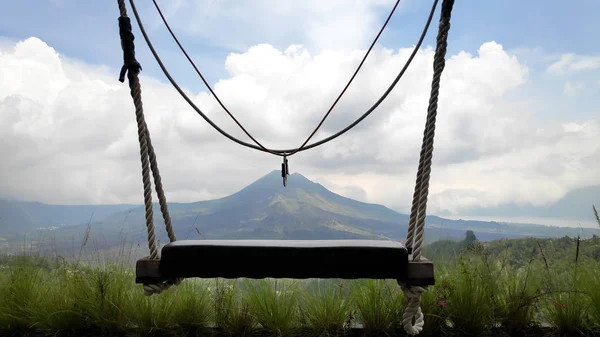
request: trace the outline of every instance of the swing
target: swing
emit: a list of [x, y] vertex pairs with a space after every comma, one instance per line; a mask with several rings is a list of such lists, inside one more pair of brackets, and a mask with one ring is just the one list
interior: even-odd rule
[[[176, 240], [168, 209], [155, 154], [144, 117], [139, 78], [141, 67], [135, 58], [134, 37], [124, 0], [117, 0], [120, 12], [119, 25], [124, 61], [119, 80], [124, 83], [126, 73], [136, 112], [144, 192], [144, 198], [150, 255], [136, 262], [136, 283], [143, 284], [145, 295], [160, 293], [187, 278], [279, 278], [396, 279], [409, 301], [403, 317], [403, 325], [408, 334], [415, 335], [422, 330], [424, 322], [420, 307], [421, 295], [427, 287], [435, 284], [433, 264], [421, 256], [432, 155], [440, 80], [445, 64], [445, 57], [453, 0], [443, 0], [433, 65], [434, 71], [432, 86], [409, 223], [408, 233], [405, 245], [400, 242], [376, 240]], [[322, 144], [346, 132], [372, 112], [386, 97], [407, 68], [423, 40], [437, 4], [435, 0], [427, 23], [415, 50], [394, 82], [377, 103], [355, 122], [336, 134], [318, 142], [306, 145], [312, 134], [300, 148], [289, 150], [270, 150], [259, 143], [238, 124], [258, 146], [246, 143], [224, 132], [201, 112], [172, 79], [151, 44], [141, 22], [133, 0], [129, 0], [141, 31], [149, 47], [166, 76], [180, 93], [200, 115], [220, 133], [241, 145], [283, 157], [282, 174], [285, 186], [288, 173], [287, 156]], [[159, 258], [157, 241], [154, 232], [150, 174], [152, 174], [161, 210], [170, 242], [163, 247]], [[234, 120], [233, 115], [222, 105]], [[331, 108], [321, 122], [320, 126], [329, 113]]]
[[411, 285], [426, 286], [434, 284], [433, 266], [431, 262], [422, 260], [418, 263], [406, 264], [400, 263], [408, 260], [408, 250], [399, 242], [379, 240], [179, 240], [163, 246], [160, 260], [145, 258], [138, 261], [136, 267], [136, 282], [142, 284], [160, 283], [172, 278], [251, 278], [255, 279], [276, 278], [306, 279], [310, 278], [363, 279], [395, 279]]

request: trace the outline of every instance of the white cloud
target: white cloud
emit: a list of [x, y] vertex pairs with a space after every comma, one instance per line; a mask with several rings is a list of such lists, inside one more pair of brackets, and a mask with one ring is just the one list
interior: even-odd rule
[[[126, 85], [116, 81], [117, 70], [83, 64], [67, 59], [35, 37], [0, 51], [0, 155], [0, 196], [57, 203], [142, 203], [139, 153], [133, 105]], [[511, 93], [528, 87], [528, 69], [495, 42], [482, 44], [476, 56], [463, 52], [449, 56], [442, 81], [431, 186], [431, 210], [459, 211], [468, 206], [492, 206], [503, 202], [542, 203], [556, 200], [570, 189], [596, 183], [600, 178], [596, 165], [600, 162], [600, 125], [598, 119], [585, 122], [536, 124], [541, 111], [534, 102], [516, 100]], [[411, 67], [386, 101], [358, 127], [325, 146], [290, 157], [291, 169], [349, 196], [408, 210], [413, 190], [418, 156], [431, 82], [433, 49], [425, 48], [419, 52]], [[267, 45], [257, 45], [242, 53], [230, 55], [225, 63], [230, 76], [219, 81], [215, 90], [244, 126], [267, 146], [280, 148], [297, 147], [318, 122], [360, 60], [362, 52], [324, 51], [313, 55], [301, 46], [292, 46], [282, 51]], [[225, 139], [205, 123], [169, 85], [142, 75], [142, 92], [146, 116], [158, 157], [164, 184], [170, 201], [192, 201], [223, 196], [235, 192], [262, 175], [280, 166], [280, 159], [238, 146]], [[372, 57], [315, 139], [322, 139], [355, 119], [373, 103], [393, 79], [411, 50], [374, 50]], [[207, 93], [190, 94], [197, 104], [226, 131], [247, 139]], [[564, 115], [577, 115], [577, 105]]]
[[[243, 51], [255, 44], [266, 43], [278, 46], [288, 45], [289, 41], [305, 44], [312, 49], [339, 48], [347, 50], [363, 47], [374, 38], [381, 25], [380, 16], [388, 14], [395, 2], [394, 0], [362, 0], [349, 2], [344, 0], [331, 0], [327, 1], [313, 0], [302, 1], [280, 0], [272, 2], [256, 1], [203, 0], [199, 1], [180, 0], [159, 2], [170, 25], [178, 32], [205, 39], [210, 44], [235, 50]], [[146, 17], [153, 17], [155, 21], [154, 29], [160, 27], [159, 18], [152, 6], [144, 13]], [[425, 21], [426, 13], [422, 13]]]
[[559, 60], [552, 64], [546, 70], [551, 73], [562, 74], [581, 71], [590, 70], [600, 69], [600, 56], [582, 55], [578, 55], [574, 53], [570, 53], [566, 54], [562, 54]]
[[576, 95], [582, 90], [584, 89], [584, 87], [583, 83], [578, 82], [574, 83], [570, 81], [566, 81], [563, 90], [564, 94], [570, 97], [574, 97]]

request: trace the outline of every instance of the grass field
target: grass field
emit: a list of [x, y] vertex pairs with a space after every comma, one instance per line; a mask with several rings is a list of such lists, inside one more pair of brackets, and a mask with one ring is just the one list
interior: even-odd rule
[[[213, 334], [243, 336], [253, 335], [288, 336], [367, 335], [404, 335], [401, 319], [405, 304], [404, 296], [395, 281], [358, 280], [354, 281], [326, 280], [209, 280], [189, 279], [163, 294], [145, 297], [140, 286], [135, 284], [132, 264], [124, 259], [104, 260], [91, 264], [78, 261], [52, 260], [25, 254], [20, 256], [0, 256], [0, 334], [48, 336], [71, 335], [84, 336], [166, 335], [173, 336]], [[571, 256], [550, 261], [536, 250], [518, 268], [509, 263], [510, 251], [492, 256], [483, 248], [476, 246], [448, 260], [436, 262], [436, 284], [424, 295], [422, 308], [426, 316], [424, 335], [444, 336], [448, 335], [469, 336], [499, 335], [508, 336], [542, 335], [593, 336], [600, 333], [600, 265], [597, 260], [581, 257], [575, 264]]]

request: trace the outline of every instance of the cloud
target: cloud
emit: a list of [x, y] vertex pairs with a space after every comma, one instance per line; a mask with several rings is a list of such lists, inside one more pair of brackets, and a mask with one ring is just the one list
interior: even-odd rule
[[564, 94], [570, 97], [573, 97], [582, 90], [584, 89], [584, 84], [579, 82], [575, 83], [571, 82], [572, 81], [567, 81], [564, 86], [563, 91]]
[[[164, 1], [160, 3], [172, 27], [181, 33], [204, 39], [210, 44], [234, 50], [243, 51], [255, 44], [264, 43], [282, 47], [292, 41], [305, 44], [312, 49], [322, 49], [337, 48], [348, 50], [364, 46], [373, 39], [381, 25], [379, 16], [387, 14], [394, 4], [394, 0], [362, 0], [349, 3], [343, 0], [332, 0], [325, 2], [317, 0], [298, 1], [280, 0], [275, 2], [212, 0], [196, 1], [181, 0], [170, 2]], [[159, 21], [159, 19], [153, 8], [147, 13]]]
[[590, 70], [600, 69], [600, 56], [582, 55], [578, 55], [574, 53], [570, 53], [566, 54], [562, 54], [559, 60], [552, 64], [546, 70], [551, 73], [560, 74]]
[[[37, 38], [30, 38], [0, 52], [0, 157], [0, 196], [54, 203], [142, 203], [139, 151], [133, 104], [126, 85], [116, 81], [117, 69], [85, 64], [65, 57]], [[600, 178], [597, 168], [600, 159], [599, 120], [539, 122], [543, 111], [535, 102], [516, 98], [514, 94], [536, 84], [529, 82], [529, 70], [495, 41], [481, 44], [476, 55], [463, 52], [448, 56], [440, 94], [429, 210], [457, 212], [473, 206], [492, 206], [504, 203], [547, 203], [558, 199], [571, 189], [596, 183]], [[417, 164], [431, 82], [433, 50], [428, 46], [420, 51], [405, 76], [383, 104], [359, 126], [327, 145], [290, 157], [290, 168], [342, 194], [408, 211], [413, 191]], [[229, 76], [220, 80], [214, 88], [243, 125], [268, 147], [286, 148], [298, 146], [312, 130], [351, 74], [364, 51], [347, 52], [328, 50], [313, 54], [305, 47], [293, 45], [283, 51], [267, 44], [258, 44], [241, 53], [230, 54], [225, 63]], [[220, 197], [234, 192], [280, 165], [280, 158], [240, 147], [225, 139], [205, 123], [170, 86], [142, 73], [141, 80], [145, 112], [169, 201], [192, 201]], [[389, 85], [410, 53], [410, 48], [375, 50], [357, 79], [314, 140], [330, 135], [362, 114]], [[190, 93], [191, 98], [221, 127], [242, 139], [246, 139], [208, 93]], [[575, 116], [578, 112], [576, 104], [564, 116]]]

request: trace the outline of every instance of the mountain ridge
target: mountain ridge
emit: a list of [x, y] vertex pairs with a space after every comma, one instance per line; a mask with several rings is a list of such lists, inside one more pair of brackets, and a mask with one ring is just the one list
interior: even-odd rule
[[[197, 238], [228, 239], [335, 239], [368, 238], [402, 240], [406, 234], [409, 216], [395, 211], [382, 205], [361, 202], [337, 194], [297, 173], [288, 176], [288, 186], [283, 188], [280, 171], [272, 171], [231, 195], [216, 199], [184, 203], [169, 203], [169, 210], [178, 239]], [[145, 214], [143, 205], [122, 204], [118, 205], [51, 205], [27, 202], [11, 202], [19, 207], [9, 209], [10, 202], [0, 203], [0, 216], [9, 219], [0, 226], [0, 236], [18, 237], [14, 234], [19, 231], [51, 231], [54, 235], [69, 236], [84, 235], [89, 222], [94, 231], [112, 239], [124, 234], [145, 241]], [[441, 238], [461, 238], [466, 230], [473, 230], [481, 240], [532, 236], [551, 237], [582, 234], [586, 236], [600, 234], [598, 230], [507, 224], [492, 221], [464, 220], [451, 220], [429, 214], [426, 219], [426, 240], [431, 241]], [[167, 241], [159, 206], [155, 203], [153, 208], [157, 239]]]

